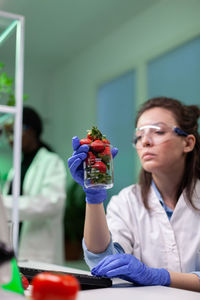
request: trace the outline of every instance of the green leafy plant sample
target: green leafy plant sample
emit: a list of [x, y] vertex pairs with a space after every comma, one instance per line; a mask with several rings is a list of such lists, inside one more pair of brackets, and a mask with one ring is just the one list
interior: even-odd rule
[[[0, 62], [0, 99], [1, 103], [3, 100], [5, 104], [9, 106], [14, 106], [15, 104], [15, 99], [13, 83], [14, 83], [14, 79], [8, 76], [6, 72], [4, 72], [4, 67], [5, 67], [4, 63]], [[25, 101], [28, 97], [25, 93], [22, 100]]]

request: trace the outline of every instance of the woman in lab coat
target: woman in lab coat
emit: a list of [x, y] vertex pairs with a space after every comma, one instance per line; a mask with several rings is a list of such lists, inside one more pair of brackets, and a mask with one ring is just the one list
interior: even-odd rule
[[[142, 167], [138, 184], [132, 185], [124, 189], [117, 195], [112, 197], [107, 208], [107, 217], [104, 211], [103, 202], [106, 198], [106, 190], [84, 189], [86, 194], [86, 213], [83, 245], [86, 261], [92, 270], [92, 274], [100, 276], [118, 277], [140, 285], [163, 285], [192, 290], [200, 291], [200, 160], [200, 137], [198, 133], [198, 120], [200, 113], [198, 106], [186, 106], [174, 99], [161, 97], [148, 100], [141, 108], [136, 119], [136, 130], [133, 142], [141, 162]], [[82, 161], [87, 157], [88, 145], [80, 146], [79, 138], [75, 137], [72, 141], [74, 152], [68, 163], [73, 178], [83, 186], [82, 169]], [[113, 156], [118, 152], [114, 148]]]
[[[23, 154], [21, 169], [21, 188], [19, 200], [19, 218], [22, 223], [20, 224], [19, 249], [18, 259], [22, 260], [26, 259], [50, 263], [62, 264], [64, 259], [63, 226], [63, 217], [66, 195], [66, 171], [64, 163], [57, 154], [51, 151], [47, 145], [41, 142], [40, 137], [42, 130], [42, 123], [40, 118], [36, 111], [28, 107], [24, 107], [23, 112], [22, 150]], [[13, 170], [11, 170], [8, 176], [3, 192], [3, 196], [4, 204], [7, 210], [8, 218], [11, 218], [12, 208], [12, 188]], [[6, 130], [11, 146], [12, 144], [12, 127], [9, 125]]]

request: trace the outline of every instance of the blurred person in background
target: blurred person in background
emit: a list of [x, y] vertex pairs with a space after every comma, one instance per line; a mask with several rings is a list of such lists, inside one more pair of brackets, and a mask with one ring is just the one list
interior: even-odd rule
[[[64, 163], [58, 155], [51, 150], [49, 146], [41, 141], [41, 136], [43, 128], [42, 120], [36, 111], [29, 107], [23, 107], [22, 141], [21, 181], [19, 203], [19, 218], [20, 222], [19, 231], [19, 252], [18, 259], [22, 260], [26, 259], [50, 263], [62, 264], [64, 260], [64, 244], [63, 221], [63, 216], [65, 207], [66, 193], [66, 169]], [[7, 180], [3, 188], [3, 200], [7, 211], [8, 219], [11, 219], [12, 211], [12, 186], [14, 171], [12, 168], [8, 175]], [[5, 125], [6, 134], [11, 147], [13, 144], [13, 124], [9, 123]]]

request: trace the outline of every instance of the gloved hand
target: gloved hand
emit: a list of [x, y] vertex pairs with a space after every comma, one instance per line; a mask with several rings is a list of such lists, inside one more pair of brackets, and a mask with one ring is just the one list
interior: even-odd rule
[[92, 274], [97, 276], [116, 277], [132, 282], [142, 285], [160, 285], [169, 286], [171, 281], [169, 272], [165, 269], [151, 268], [147, 266], [136, 258], [135, 256], [128, 254], [117, 254], [113, 255], [110, 255], [106, 257], [95, 267], [91, 270]]
[[[90, 203], [91, 204], [95, 204], [100, 203], [106, 200], [107, 194], [106, 189], [94, 189], [88, 188], [87, 190], [84, 186], [84, 179], [83, 162], [86, 158], [87, 157], [87, 153], [89, 150], [89, 146], [87, 145], [80, 145], [80, 142], [78, 137], [77, 136], [72, 138], [72, 146], [74, 151], [72, 156], [68, 160], [68, 166], [70, 170], [72, 176], [75, 181], [82, 186], [86, 194], [86, 202]], [[114, 158], [119, 150], [116, 148], [112, 148], [111, 152]]]
[[87, 157], [87, 153], [89, 150], [89, 146], [87, 145], [86, 144], [81, 146], [80, 143], [79, 138], [77, 137], [73, 137], [72, 140], [72, 146], [74, 151], [72, 155], [73, 156], [68, 159], [68, 166], [72, 176], [75, 181], [83, 187], [84, 185], [84, 179], [83, 162], [86, 158]]

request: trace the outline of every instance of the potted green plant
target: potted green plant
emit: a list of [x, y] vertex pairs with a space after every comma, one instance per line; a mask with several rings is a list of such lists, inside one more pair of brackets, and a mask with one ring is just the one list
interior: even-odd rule
[[13, 89], [13, 79], [9, 77], [8, 76], [3, 70], [4, 69], [4, 65], [1, 61], [0, 64], [0, 101], [4, 100], [4, 103], [6, 103], [6, 105], [14, 105], [15, 101], [15, 99]]
[[[6, 105], [11, 106], [15, 105], [15, 101], [14, 88], [13, 86], [14, 82], [13, 78], [9, 77], [5, 71], [4, 72], [4, 67], [5, 67], [4, 63], [0, 62], [0, 103], [2, 103], [2, 102]], [[24, 94], [23, 99], [24, 102], [27, 98], [27, 95]]]

